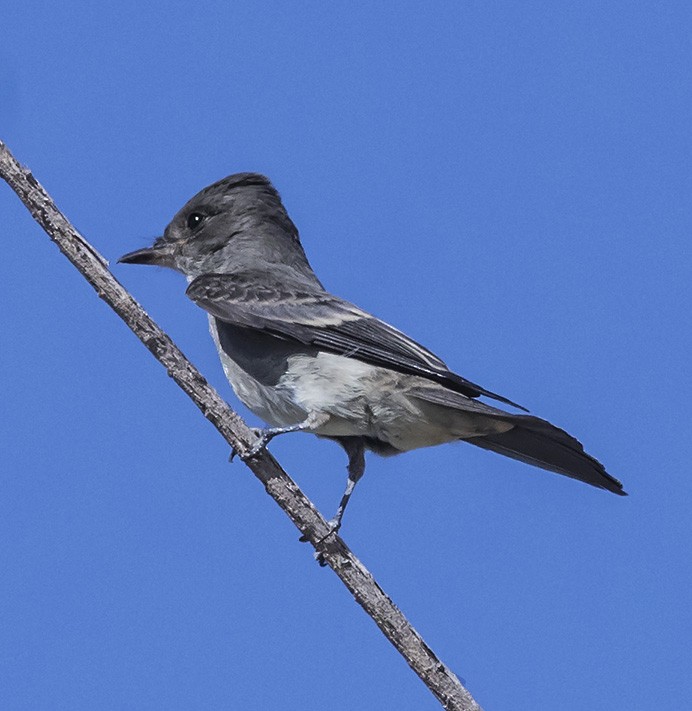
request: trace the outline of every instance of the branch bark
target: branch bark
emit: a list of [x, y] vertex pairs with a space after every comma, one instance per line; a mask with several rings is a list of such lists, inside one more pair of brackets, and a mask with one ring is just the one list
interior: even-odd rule
[[[161, 364], [230, 445], [243, 457], [255, 441], [255, 436], [238, 415], [232, 410], [170, 339], [108, 270], [108, 263], [79, 233], [68, 221], [30, 171], [19, 164], [4, 143], [0, 140], [0, 175], [9, 185], [46, 233], [110, 307], [114, 310]], [[454, 711], [481, 711], [480, 707], [454, 674], [434, 653], [339, 536], [329, 535], [327, 522], [268, 451], [245, 462], [272, 497], [343, 582], [354, 597], [444, 707]]]

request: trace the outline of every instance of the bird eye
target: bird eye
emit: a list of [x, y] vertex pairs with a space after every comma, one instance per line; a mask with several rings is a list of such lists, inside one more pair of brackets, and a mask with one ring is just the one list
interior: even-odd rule
[[188, 216], [187, 221], [187, 227], [192, 230], [198, 227], [205, 219], [205, 215], [197, 212], [193, 212]]

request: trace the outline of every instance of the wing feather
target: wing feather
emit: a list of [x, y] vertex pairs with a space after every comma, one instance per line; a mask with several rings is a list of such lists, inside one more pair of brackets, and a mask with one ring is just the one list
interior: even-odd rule
[[356, 306], [325, 291], [285, 281], [274, 283], [266, 273], [245, 272], [238, 274], [209, 274], [198, 277], [189, 286], [186, 293], [198, 305], [221, 321], [269, 333], [279, 338], [290, 339], [327, 351], [404, 373], [421, 376], [469, 397], [486, 396], [524, 410], [521, 406], [450, 371], [440, 358], [392, 326], [363, 311]]

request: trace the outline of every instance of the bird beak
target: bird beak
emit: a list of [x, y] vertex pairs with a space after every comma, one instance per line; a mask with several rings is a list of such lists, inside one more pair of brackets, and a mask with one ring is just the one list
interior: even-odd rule
[[173, 266], [173, 248], [171, 244], [162, 242], [158, 239], [152, 247], [143, 248], [126, 254], [118, 259], [118, 263], [139, 264], [165, 266]]

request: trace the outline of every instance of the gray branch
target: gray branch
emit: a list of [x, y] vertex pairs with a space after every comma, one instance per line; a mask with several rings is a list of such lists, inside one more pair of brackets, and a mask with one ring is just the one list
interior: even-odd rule
[[[71, 225], [30, 171], [19, 164], [4, 143], [0, 140], [0, 175], [15, 192], [34, 218], [100, 296], [120, 317], [150, 351], [242, 459], [256, 438], [239, 416], [232, 410], [170, 339], [108, 270], [108, 263]], [[328, 524], [309, 500], [267, 451], [245, 462], [272, 497], [341, 580], [366, 612], [444, 707], [456, 711], [481, 711], [480, 707], [450, 669], [437, 657], [338, 535], [328, 535]]]

